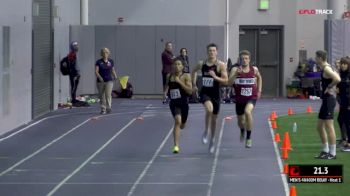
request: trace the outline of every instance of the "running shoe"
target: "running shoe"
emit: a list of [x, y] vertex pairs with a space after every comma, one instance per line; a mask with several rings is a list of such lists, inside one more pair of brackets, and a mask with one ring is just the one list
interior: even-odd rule
[[350, 146], [348, 145], [344, 146], [345, 147], [341, 150], [344, 152], [350, 152]]
[[184, 129], [186, 124], [181, 124], [180, 127], [180, 129]]
[[246, 142], [246, 146], [244, 147], [248, 148], [251, 148], [252, 146], [252, 139], [247, 139]]
[[106, 114], [106, 111], [101, 111], [100, 114], [102, 115]]
[[328, 160], [332, 160], [336, 159], [336, 155], [331, 155], [333, 154], [328, 153], [327, 157], [324, 158]]
[[173, 149], [173, 153], [175, 154], [179, 153], [180, 150], [178, 146], [174, 146]]
[[203, 144], [207, 144], [208, 142], [208, 133], [205, 131], [203, 134], [202, 138], [202, 142]]
[[314, 157], [316, 159], [326, 159], [329, 153], [322, 151], [320, 154]]
[[346, 146], [347, 145], [347, 141], [345, 140], [340, 140], [337, 145], [337, 148], [342, 148]]
[[215, 140], [213, 137], [210, 141], [209, 148], [209, 153], [213, 154], [215, 151]]

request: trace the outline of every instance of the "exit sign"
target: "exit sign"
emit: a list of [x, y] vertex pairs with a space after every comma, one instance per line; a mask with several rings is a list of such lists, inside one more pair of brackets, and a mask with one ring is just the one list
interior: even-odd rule
[[259, 10], [268, 10], [269, 8], [269, 0], [259, 0]]

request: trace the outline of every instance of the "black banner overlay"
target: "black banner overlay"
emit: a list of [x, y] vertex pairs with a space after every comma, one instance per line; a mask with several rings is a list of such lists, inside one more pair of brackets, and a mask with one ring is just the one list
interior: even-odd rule
[[288, 172], [288, 179], [289, 183], [343, 183], [343, 166], [341, 165], [289, 165]]

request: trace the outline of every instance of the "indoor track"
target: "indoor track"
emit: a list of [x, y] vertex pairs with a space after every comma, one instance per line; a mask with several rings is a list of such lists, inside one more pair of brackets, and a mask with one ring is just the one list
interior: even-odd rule
[[[305, 112], [306, 106], [312, 105], [315, 111], [321, 102], [315, 101], [292, 100], [282, 99], [267, 99], [259, 100], [254, 111], [253, 147], [247, 150], [239, 140], [239, 130], [236, 124], [234, 104], [221, 104], [221, 111], [217, 123], [217, 151], [213, 154], [208, 154], [208, 146], [201, 143], [204, 126], [204, 109], [201, 104], [191, 104], [189, 117], [186, 128], [181, 132], [180, 147], [180, 153], [174, 155], [171, 150], [173, 146], [172, 133], [173, 120], [167, 105], [163, 105], [160, 100], [133, 100], [113, 99], [113, 110], [111, 114], [101, 116], [97, 105], [87, 108], [77, 108], [55, 111], [46, 116], [0, 137], [0, 193], [7, 196], [34, 195], [38, 196], [43, 195], [114, 195], [175, 196], [184, 195], [188, 196], [223, 195], [252, 196], [261, 195], [278, 196], [286, 195], [267, 119], [272, 110], [276, 110], [278, 115], [286, 115], [288, 107], [292, 107], [298, 113]], [[233, 116], [233, 120], [225, 120], [226, 116]]]

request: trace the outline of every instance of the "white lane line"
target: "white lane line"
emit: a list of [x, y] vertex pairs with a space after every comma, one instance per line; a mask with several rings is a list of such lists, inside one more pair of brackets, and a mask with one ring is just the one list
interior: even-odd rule
[[59, 137], [53, 140], [49, 143], [42, 147], [40, 149], [29, 155], [15, 164], [11, 166], [11, 167], [0, 173], [0, 177], [11, 171], [18, 166], [25, 162], [49, 147], [66, 136], [74, 131], [78, 128], [82, 126], [82, 125], [86, 123], [91, 119], [89, 118], [78, 125], [71, 129], [70, 130]]
[[273, 143], [276, 156], [277, 161], [279, 166], [279, 170], [281, 174], [280, 175], [282, 179], [283, 184], [285, 193], [286, 196], [289, 196], [289, 188], [286, 176], [282, 171], [283, 171], [283, 165], [282, 161], [280, 157], [281, 157], [279, 152], [277, 144], [274, 141], [274, 130], [272, 128], [271, 123], [272, 122], [268, 121], [270, 131], [272, 138]]
[[[19, 130], [14, 132], [7, 136], [6, 137], [0, 138], [0, 143], [5, 140], [10, 138], [24, 131], [29, 128], [34, 126], [42, 122], [47, 120], [56, 118], [61, 117], [76, 115], [83, 114], [89, 115], [87, 114], [92, 114], [92, 112], [81, 112], [79, 113], [63, 114], [59, 114], [43, 118], [43, 119], [38, 120], [38, 121], [31, 124]], [[93, 116], [95, 117], [99, 117], [97, 118], [104, 117], [118, 115], [133, 114], [142, 112], [140, 111], [135, 111], [133, 112], [121, 112], [109, 114], [101, 116]], [[1, 137], [1, 134], [0, 136]]]
[[0, 139], [0, 142], [2, 142], [2, 141], [14, 136], [33, 126], [36, 125], [45, 120], [49, 118], [47, 117], [48, 118], [44, 118], [38, 121], [23, 128], [5, 137]]
[[156, 151], [153, 156], [144, 169], [129, 191], [128, 194], [128, 196], [131, 196], [133, 194], [137, 187], [138, 186], [145, 175], [150, 167], [151, 166], [158, 155], [163, 147], [170, 136], [173, 130], [173, 126], [169, 131], [165, 138], [164, 138], [162, 142]]
[[[132, 185], [135, 183], [131, 182], [79, 182], [75, 183], [65, 183], [65, 185]], [[145, 185], [208, 185], [208, 183], [194, 182], [149, 182], [147, 183], [140, 183], [138, 184]], [[0, 183], [0, 185], [54, 185], [58, 183], [52, 182], [22, 182], [24, 183], [18, 182], [7, 182], [9, 183], [3, 182], [5, 183]]]
[[212, 189], [217, 166], [219, 154], [220, 154], [220, 148], [222, 139], [223, 131], [224, 131], [225, 119], [223, 119], [221, 124], [220, 133], [216, 149], [215, 156], [212, 168], [210, 179], [208, 186], [209, 186], [207, 193], [207, 196], [211, 196], [212, 192]]
[[54, 194], [59, 189], [72, 177], [77, 173], [87, 164], [98, 154], [106, 147], [116, 138], [130, 126], [136, 119], [134, 117], [132, 120], [121, 129], [112, 137], [104, 144], [94, 153], [77, 168], [70, 174], [57, 185], [47, 194], [49, 196]]
[[146, 109], [151, 109], [152, 108], [152, 104], [150, 104], [146, 106]]

